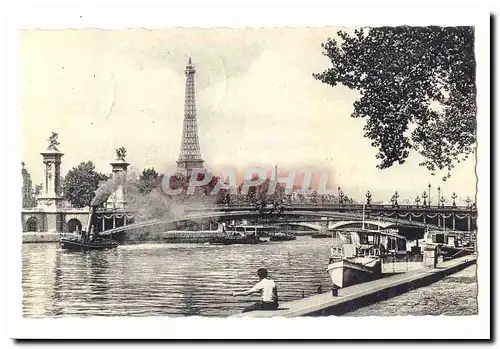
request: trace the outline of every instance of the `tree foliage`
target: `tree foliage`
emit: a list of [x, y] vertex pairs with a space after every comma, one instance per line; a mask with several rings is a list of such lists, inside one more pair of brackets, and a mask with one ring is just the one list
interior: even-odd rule
[[158, 173], [153, 167], [148, 169], [144, 169], [139, 177], [138, 184], [137, 183], [140, 194], [146, 194], [150, 193], [153, 189], [161, 187], [161, 178]]
[[63, 184], [63, 198], [71, 203], [75, 207], [84, 207], [90, 204], [98, 187], [100, 182], [108, 179], [108, 176], [97, 172], [94, 165], [90, 160], [86, 162], [83, 162], [69, 170], [65, 177]]
[[433, 174], [438, 170], [451, 171], [455, 164], [466, 159], [474, 150], [476, 123], [476, 97], [474, 45], [474, 27], [414, 27], [402, 26], [357, 29], [352, 36], [343, 31], [338, 32], [339, 39], [329, 38], [322, 45], [325, 55], [329, 57], [333, 66], [322, 73], [313, 75], [317, 79], [332, 86], [339, 84], [360, 92], [360, 97], [354, 104], [353, 118], [366, 118], [365, 135], [378, 150], [376, 157], [381, 160], [377, 167], [382, 169], [390, 167], [396, 163], [403, 164], [412, 150], [417, 151], [424, 159], [419, 165], [427, 167]]

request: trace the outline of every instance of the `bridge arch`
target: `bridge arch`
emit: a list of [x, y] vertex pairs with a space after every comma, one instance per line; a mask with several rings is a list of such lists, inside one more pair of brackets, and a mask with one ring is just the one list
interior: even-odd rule
[[321, 226], [318, 224], [311, 223], [305, 222], [285, 222], [283, 223], [279, 223], [278, 226], [292, 227], [296, 228], [300, 228], [307, 231], [317, 231], [321, 230]]
[[378, 221], [365, 221], [364, 223], [361, 221], [339, 221], [341, 222], [336, 222], [330, 225], [329, 229], [332, 230], [332, 229], [355, 228], [362, 228], [363, 226], [367, 229], [373, 230], [393, 228], [397, 228], [397, 224], [392, 222]]
[[76, 230], [81, 231], [82, 229], [82, 224], [80, 220], [76, 218], [71, 218], [67, 223], [67, 229], [69, 233], [76, 231]]
[[39, 228], [40, 225], [38, 220], [36, 217], [32, 216], [33, 217], [28, 218], [26, 222], [26, 231], [29, 232], [38, 232]]

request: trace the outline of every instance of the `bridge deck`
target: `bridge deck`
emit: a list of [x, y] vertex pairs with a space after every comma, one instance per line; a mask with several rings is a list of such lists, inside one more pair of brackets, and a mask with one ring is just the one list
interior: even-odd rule
[[441, 263], [436, 269], [424, 268], [414, 271], [396, 275], [389, 277], [341, 289], [337, 297], [332, 296], [331, 292], [316, 295], [302, 299], [284, 303], [275, 311], [256, 311], [234, 315], [237, 317], [247, 316], [254, 317], [290, 317], [307, 316], [338, 315], [361, 306], [376, 302], [376, 301], [389, 298], [419, 287], [428, 285], [475, 263], [477, 258], [474, 254]]

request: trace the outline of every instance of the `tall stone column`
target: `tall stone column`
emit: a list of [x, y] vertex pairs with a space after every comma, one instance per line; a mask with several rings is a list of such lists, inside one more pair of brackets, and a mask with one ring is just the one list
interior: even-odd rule
[[40, 153], [43, 157], [44, 171], [44, 177], [43, 190], [37, 200], [37, 208], [43, 212], [43, 222], [40, 222], [41, 230], [49, 232], [60, 232], [64, 230], [64, 213], [62, 205], [61, 178], [61, 159], [64, 154], [58, 150], [59, 143], [58, 140], [58, 134], [53, 132], [48, 141], [48, 146], [46, 150]]
[[38, 199], [37, 205], [40, 206], [50, 208], [50, 207], [54, 208], [59, 207], [62, 200], [61, 195], [62, 195], [61, 191], [60, 174], [61, 159], [64, 154], [58, 150], [59, 142], [57, 141], [58, 133], [54, 133], [49, 139], [49, 145], [46, 151], [39, 153], [43, 156], [44, 170], [44, 186], [43, 191]]

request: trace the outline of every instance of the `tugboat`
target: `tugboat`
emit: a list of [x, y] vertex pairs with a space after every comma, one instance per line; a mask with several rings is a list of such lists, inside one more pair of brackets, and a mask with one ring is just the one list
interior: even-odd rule
[[114, 240], [108, 239], [97, 238], [92, 240], [93, 239], [83, 239], [79, 237], [75, 239], [67, 238], [60, 238], [60, 244], [61, 248], [65, 250], [75, 251], [90, 250], [99, 250], [110, 249], [118, 247], [119, 243]]
[[67, 237], [63, 236], [60, 240], [60, 245], [62, 249], [72, 251], [95, 250], [102, 250], [115, 248], [119, 246], [118, 242], [112, 239], [101, 238], [96, 236], [97, 235], [94, 231], [94, 227], [96, 222], [95, 207], [91, 207], [89, 214], [89, 219], [86, 231], [83, 231], [79, 234], [74, 235], [71, 237]]

